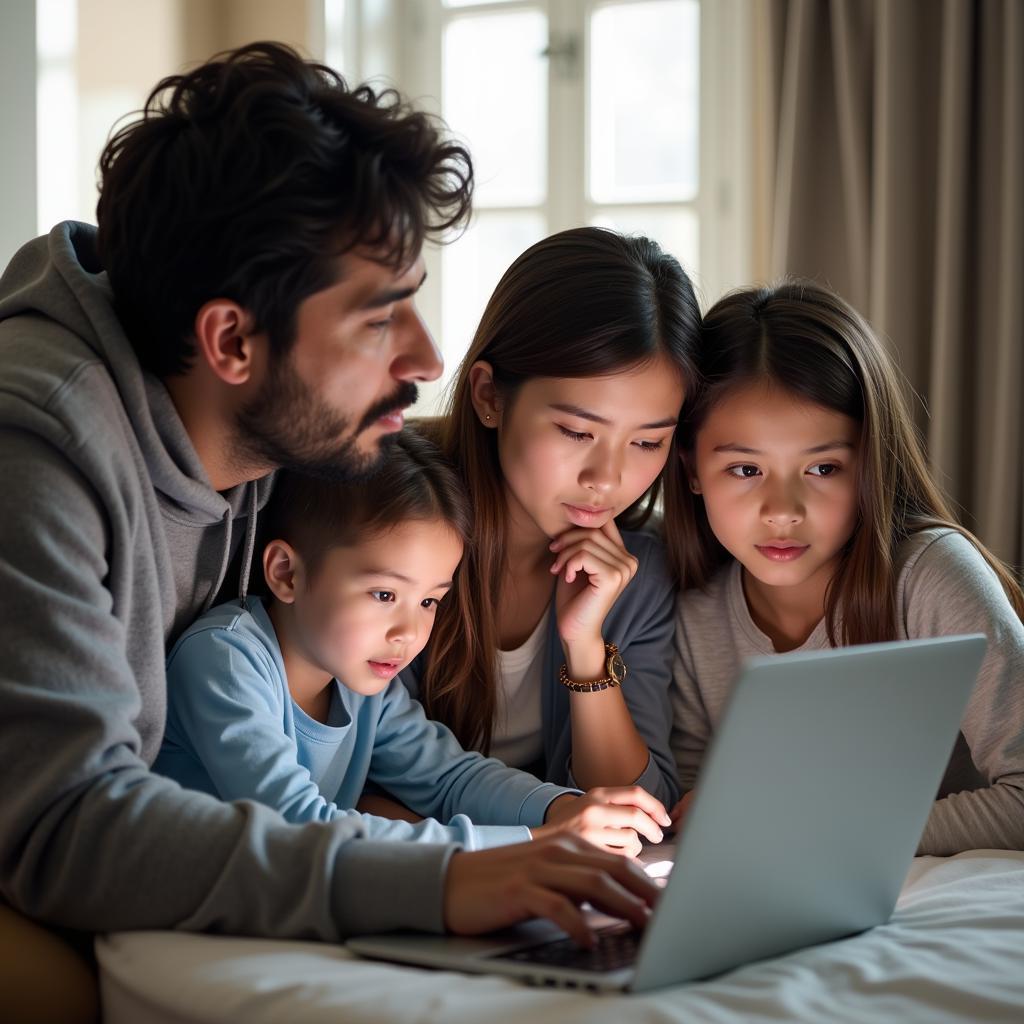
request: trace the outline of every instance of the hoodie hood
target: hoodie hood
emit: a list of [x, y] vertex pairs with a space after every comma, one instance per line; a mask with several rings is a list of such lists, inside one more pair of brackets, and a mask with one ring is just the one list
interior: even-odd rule
[[[39, 405], [47, 402], [47, 386], [56, 394], [86, 363], [102, 363], [118, 391], [164, 515], [182, 527], [201, 527], [224, 523], [221, 581], [232, 551], [232, 520], [241, 517], [248, 518], [248, 549], [252, 547], [255, 522], [254, 510], [264, 505], [270, 490], [271, 477], [222, 492], [215, 491], [162, 381], [142, 368], [115, 312], [111, 286], [97, 254], [95, 226], [65, 221], [19, 250], [0, 279], [0, 324], [17, 317], [34, 319], [31, 381], [23, 381]], [[217, 587], [203, 601], [207, 607]], [[59, 329], [45, 327], [40, 319]]]
[[197, 523], [209, 524], [223, 519], [230, 500], [213, 489], [163, 383], [142, 369], [115, 313], [109, 281], [96, 252], [96, 228], [72, 221], [56, 225], [48, 235], [35, 239], [18, 251], [0, 282], [0, 320], [22, 315], [40, 315], [65, 328], [79, 340], [84, 357], [90, 353], [105, 364], [121, 397], [157, 492]]

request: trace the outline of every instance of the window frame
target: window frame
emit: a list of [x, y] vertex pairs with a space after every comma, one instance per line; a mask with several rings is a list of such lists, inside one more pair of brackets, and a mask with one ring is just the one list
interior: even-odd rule
[[[696, 214], [699, 233], [699, 266], [689, 270], [705, 308], [728, 289], [751, 281], [753, 264], [753, 53], [752, 12], [749, 0], [700, 0], [699, 182], [696, 199], [686, 202], [655, 201], [598, 203], [591, 200], [586, 172], [589, 120], [586, 73], [590, 52], [590, 13], [610, 3], [641, 3], [647, 0], [484, 0], [446, 9], [442, 0], [333, 0], [344, 5], [344, 17], [327, 29], [327, 53], [342, 54], [342, 71], [354, 80], [392, 84], [422, 109], [441, 116], [443, 29], [450, 20], [488, 11], [540, 9], [548, 16], [549, 38], [557, 42], [575, 35], [580, 47], [575, 74], [561, 74], [554, 62], [549, 75], [547, 187], [545, 201], [537, 206], [494, 206], [504, 211], [539, 210], [545, 214], [549, 233], [590, 222], [605, 208], [692, 209]], [[424, 255], [429, 277], [419, 304], [426, 323], [442, 330], [442, 261], [438, 249], [429, 246]], [[434, 402], [438, 387], [426, 385], [420, 405]], [[446, 376], [454, 370], [455, 358], [448, 358]], [[337, 39], [337, 24], [342, 24], [342, 40]]]

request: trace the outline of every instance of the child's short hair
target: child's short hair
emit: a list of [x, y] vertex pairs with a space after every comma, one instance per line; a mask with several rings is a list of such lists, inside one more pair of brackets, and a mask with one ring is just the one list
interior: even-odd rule
[[469, 503], [461, 480], [435, 444], [408, 428], [386, 443], [389, 449], [378, 471], [364, 480], [340, 483], [283, 470], [278, 473], [261, 528], [262, 547], [276, 538], [288, 542], [301, 556], [311, 577], [315, 575], [326, 552], [332, 548], [353, 545], [409, 521], [439, 520], [449, 525], [466, 545], [472, 535]]

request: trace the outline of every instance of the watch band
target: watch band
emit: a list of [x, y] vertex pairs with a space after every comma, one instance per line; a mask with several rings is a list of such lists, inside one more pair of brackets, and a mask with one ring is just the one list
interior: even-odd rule
[[605, 642], [606, 660], [606, 675], [600, 679], [588, 681], [577, 681], [569, 678], [567, 664], [563, 662], [559, 672], [559, 682], [571, 692], [594, 692], [620, 686], [626, 674], [626, 669], [615, 643]]

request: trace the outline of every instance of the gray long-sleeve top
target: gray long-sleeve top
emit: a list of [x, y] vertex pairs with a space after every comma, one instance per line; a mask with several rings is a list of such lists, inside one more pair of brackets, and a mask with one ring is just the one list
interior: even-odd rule
[[[961, 731], [919, 846], [919, 853], [946, 856], [974, 848], [1024, 849], [1024, 627], [1010, 604], [998, 580], [973, 544], [957, 531], [933, 528], [914, 534], [901, 545], [897, 561], [898, 639], [911, 639], [983, 632], [990, 643], [961, 725]], [[734, 679], [745, 658], [775, 653], [771, 641], [753, 622], [744, 597], [739, 562], [724, 566], [705, 591], [688, 590], [679, 597], [676, 624], [672, 744], [684, 791], [695, 787], [705, 749], [724, 712]], [[822, 649], [829, 646], [824, 621], [820, 622], [800, 650]]]
[[442, 930], [444, 877], [453, 845], [370, 842], [355, 819], [296, 827], [255, 802], [226, 803], [185, 789], [149, 770], [161, 743], [166, 709], [165, 647], [217, 593], [232, 555], [268, 492], [266, 480], [220, 494], [212, 488], [163, 384], [142, 370], [114, 312], [109, 285], [95, 254], [94, 228], [67, 222], [21, 249], [0, 279], [0, 863], [0, 898], [43, 922], [90, 931], [163, 928], [325, 939], [404, 926]]

